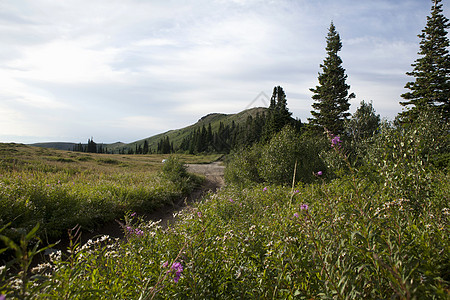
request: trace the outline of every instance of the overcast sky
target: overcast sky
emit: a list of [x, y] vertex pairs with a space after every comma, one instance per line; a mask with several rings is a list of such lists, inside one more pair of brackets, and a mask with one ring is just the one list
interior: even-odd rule
[[[30, 143], [52, 141], [85, 142], [92, 136], [96, 142], [130, 142], [191, 124], [208, 113], [236, 113], [250, 107], [268, 105], [265, 95], [270, 96], [274, 86], [281, 85], [286, 92], [289, 108], [295, 117], [307, 122], [313, 101], [309, 89], [316, 86], [319, 67], [325, 57], [326, 37], [331, 20], [341, 36], [343, 47], [340, 53], [352, 92], [357, 96], [351, 103], [351, 112], [355, 111], [361, 100], [372, 101], [375, 109], [383, 117], [391, 119], [400, 111], [400, 95], [405, 92], [404, 86], [411, 78], [405, 75], [418, 55], [420, 40], [417, 36], [425, 26], [431, 5], [429, 0], [222, 0], [161, 1], [139, 0], [0, 0], [0, 142]], [[444, 1], [444, 14], [449, 18], [449, 3]]]

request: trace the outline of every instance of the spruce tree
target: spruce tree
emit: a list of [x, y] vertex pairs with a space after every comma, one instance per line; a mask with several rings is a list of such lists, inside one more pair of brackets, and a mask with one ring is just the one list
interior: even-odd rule
[[267, 116], [266, 123], [264, 129], [264, 140], [268, 140], [275, 134], [282, 130], [285, 125], [293, 123], [291, 117], [292, 113], [288, 111], [287, 105], [286, 94], [281, 86], [274, 87], [272, 96], [270, 101], [270, 105], [267, 112]]
[[327, 38], [327, 47], [326, 45], [327, 56], [324, 61], [320, 66], [324, 72], [319, 73], [318, 81], [320, 85], [310, 89], [315, 94], [311, 97], [317, 102], [312, 105], [314, 109], [311, 113], [313, 117], [308, 119], [312, 124], [321, 126], [327, 129], [334, 134], [341, 134], [344, 130], [344, 123], [350, 114], [348, 111], [350, 106], [349, 100], [355, 97], [354, 93], [348, 94], [350, 86], [346, 84], [347, 75], [345, 74], [345, 70], [342, 66], [342, 61], [338, 54], [342, 47], [340, 36], [332, 21]]
[[411, 91], [400, 96], [407, 101], [399, 102], [403, 106], [414, 105], [400, 114], [402, 121], [408, 121], [417, 118], [420, 113], [427, 107], [437, 107], [442, 113], [447, 121], [450, 113], [450, 67], [449, 42], [446, 29], [450, 27], [449, 20], [443, 14], [441, 0], [433, 0], [433, 5], [431, 11], [431, 16], [427, 16], [427, 24], [418, 37], [421, 38], [419, 55], [422, 55], [412, 65], [414, 68], [412, 72], [406, 72], [407, 75], [415, 77], [415, 81], [409, 82], [404, 86]]

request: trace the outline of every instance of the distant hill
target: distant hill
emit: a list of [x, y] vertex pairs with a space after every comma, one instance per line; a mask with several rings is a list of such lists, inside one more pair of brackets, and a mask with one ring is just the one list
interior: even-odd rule
[[[158, 142], [163, 138], [168, 137], [173, 144], [177, 149], [181, 142], [196, 130], [210, 124], [213, 132], [218, 130], [221, 122], [225, 126], [230, 125], [234, 122], [237, 125], [246, 122], [248, 116], [254, 117], [258, 114], [263, 114], [266, 110], [266, 108], [260, 107], [256, 107], [234, 114], [212, 113], [201, 117], [196, 123], [180, 129], [172, 130], [139, 140], [128, 144], [120, 142], [109, 144], [97, 143], [97, 145], [102, 145], [102, 147], [107, 148], [109, 153], [111, 152], [116, 153], [122, 152], [127, 153], [129, 149], [134, 149], [138, 146], [143, 146], [146, 139], [149, 146], [149, 148], [154, 151], [157, 147]], [[70, 151], [74, 149], [74, 146], [79, 145], [79, 143], [60, 142], [46, 142], [42, 143], [28, 144], [31, 146]], [[83, 147], [87, 145], [86, 143], [82, 143]]]
[[[196, 123], [180, 129], [172, 130], [134, 142], [118, 147], [114, 148], [115, 152], [120, 150], [126, 152], [130, 149], [135, 149], [137, 145], [138, 147], [143, 145], [146, 139], [150, 149], [155, 150], [159, 141], [167, 136], [174, 145], [174, 148], [177, 148], [183, 140], [196, 130], [210, 124], [213, 132], [218, 130], [220, 123], [222, 122], [224, 126], [230, 125], [234, 121], [236, 125], [246, 122], [248, 115], [254, 117], [258, 114], [263, 114], [266, 110], [266, 108], [261, 107], [251, 108], [235, 114], [211, 113], [200, 118]], [[113, 149], [113, 148], [108, 147], [108, 149]]]
[[41, 143], [27, 144], [30, 146], [45, 148], [48, 148], [60, 150], [72, 150], [75, 144], [77, 143], [61, 142], [43, 142], [45, 143]]
[[[79, 144], [80, 143], [60, 142], [45, 142], [41, 143], [27, 144], [30, 146], [45, 148], [49, 148], [53, 149], [71, 151], [74, 149], [74, 146]], [[121, 142], [117, 142], [115, 143], [109, 144], [105, 144], [99, 143], [104, 147], [105, 147], [113, 149], [120, 147], [122, 147], [127, 144]], [[86, 146], [88, 144], [82, 143], [83, 146]]]

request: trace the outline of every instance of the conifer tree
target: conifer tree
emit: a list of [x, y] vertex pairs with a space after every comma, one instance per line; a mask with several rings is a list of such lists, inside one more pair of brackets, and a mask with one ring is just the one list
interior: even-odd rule
[[400, 114], [402, 120], [406, 121], [417, 118], [420, 113], [427, 107], [437, 107], [442, 113], [445, 119], [448, 120], [450, 112], [450, 67], [449, 42], [446, 29], [450, 27], [449, 20], [443, 14], [441, 0], [433, 0], [433, 5], [431, 11], [431, 16], [427, 16], [427, 24], [418, 37], [421, 38], [419, 55], [422, 55], [412, 65], [414, 68], [412, 72], [406, 72], [407, 75], [415, 77], [415, 81], [409, 82], [404, 86], [411, 91], [400, 96], [407, 101], [399, 102], [403, 106], [414, 105]]
[[148, 142], [146, 139], [144, 142], [143, 150], [143, 154], [147, 154], [149, 151], [149, 147]]
[[327, 47], [326, 45], [327, 56], [324, 61], [320, 66], [324, 72], [319, 73], [318, 81], [320, 85], [310, 89], [315, 94], [311, 97], [317, 101], [311, 106], [315, 109], [311, 113], [313, 117], [308, 119], [313, 124], [324, 127], [334, 134], [341, 134], [344, 130], [344, 123], [350, 114], [348, 111], [350, 106], [349, 100], [356, 97], [352, 92], [349, 96], [348, 90], [351, 88], [346, 83], [347, 76], [345, 70], [342, 66], [342, 61], [338, 54], [342, 47], [340, 36], [332, 21], [327, 38]]
[[291, 117], [292, 113], [288, 111], [287, 105], [286, 94], [281, 86], [275, 86], [273, 92], [273, 94], [270, 101], [270, 105], [268, 109], [266, 123], [264, 129], [264, 140], [268, 140], [276, 133], [280, 131], [286, 125], [292, 123], [292, 119]]

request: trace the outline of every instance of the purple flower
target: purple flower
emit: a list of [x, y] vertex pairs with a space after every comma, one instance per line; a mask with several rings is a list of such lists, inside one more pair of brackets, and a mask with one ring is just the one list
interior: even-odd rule
[[341, 145], [341, 141], [339, 136], [334, 136], [332, 140], [331, 139], [332, 147], [336, 147], [339, 148]]
[[145, 233], [143, 231], [139, 229], [135, 229], [135, 234], [139, 236], [141, 236]]
[[300, 191], [298, 189], [293, 192], [295, 193], [299, 193]]
[[132, 227], [128, 226], [126, 226], [126, 228], [128, 232], [132, 232], [133, 231]]
[[318, 171], [317, 174], [319, 176], [321, 176], [323, 174], [322, 171]]
[[171, 271], [173, 271], [175, 272], [174, 281], [176, 283], [178, 283], [180, 276], [181, 278], [181, 274], [183, 271], [183, 266], [178, 262], [174, 262], [171, 267]]
[[267, 191], [267, 187], [264, 187], [263, 191]]
[[131, 217], [135, 217], [137, 214], [138, 213], [134, 212], [131, 214]]
[[162, 266], [164, 268], [166, 268], [168, 265], [168, 261], [165, 261]]
[[200, 212], [201, 211], [197, 212], [198, 217], [201, 218], [202, 217], [202, 213]]
[[306, 204], [302, 204], [300, 207], [301, 210], [308, 210], [309, 206]]
[[6, 296], [4, 295], [0, 295], [0, 300], [5, 300], [6, 298]]
[[294, 217], [297, 218], [299, 217], [299, 214], [298, 213], [294, 213]]
[[231, 198], [228, 200], [232, 203], [234, 203], [234, 200]]

